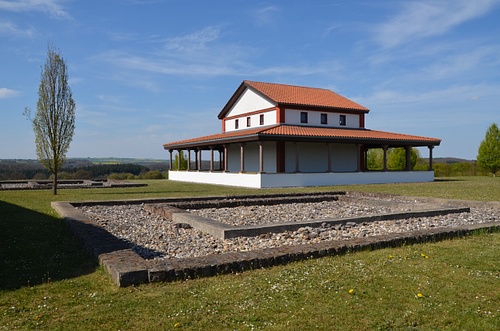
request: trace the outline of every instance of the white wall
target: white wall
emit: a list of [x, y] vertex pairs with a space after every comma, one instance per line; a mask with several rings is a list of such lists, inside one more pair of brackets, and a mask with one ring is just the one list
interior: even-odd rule
[[[298, 143], [299, 155], [299, 171], [305, 173], [328, 172], [328, 145], [325, 143], [304, 143]], [[332, 171], [337, 172], [351, 172], [357, 170], [358, 160], [357, 146], [353, 144], [331, 144], [331, 163]], [[259, 172], [259, 150], [257, 142], [245, 143], [244, 159], [246, 172]], [[263, 142], [264, 173], [273, 173], [277, 172], [276, 149], [276, 142]], [[239, 144], [233, 144], [228, 147], [228, 171], [238, 173], [241, 169], [241, 153]], [[285, 142], [285, 172], [290, 173], [295, 172], [296, 149], [294, 143]]]
[[[325, 143], [298, 143], [299, 157], [299, 171], [304, 173], [315, 172], [324, 172], [328, 171], [328, 145]], [[357, 146], [353, 144], [331, 144], [331, 163], [332, 171], [343, 172], [356, 171], [358, 162]], [[295, 172], [296, 152], [295, 144], [286, 142], [285, 147], [285, 172]]]
[[[289, 109], [285, 109], [285, 120], [286, 124], [294, 125], [328, 127], [353, 128], [359, 128], [359, 115], [353, 114], [345, 114], [340, 111], [337, 113], [330, 113], [318, 111], [302, 110]], [[308, 112], [308, 123], [301, 123], [300, 118], [300, 112]], [[341, 126], [339, 125], [340, 115], [346, 115], [346, 126]], [[321, 124], [321, 113], [326, 113], [328, 118], [327, 123], [329, 124]]]
[[408, 172], [404, 171], [386, 172], [365, 172], [343, 173], [308, 173], [286, 174], [245, 174], [214, 172], [176, 171], [170, 170], [169, 173], [169, 180], [177, 181], [203, 183], [245, 187], [256, 188], [289, 187], [324, 186], [362, 184], [375, 184], [409, 182], [432, 182], [434, 179], [434, 171], [422, 171]]
[[332, 170], [334, 171], [341, 172], [356, 171], [358, 163], [358, 150], [356, 144], [332, 144]]
[[240, 115], [258, 110], [270, 108], [275, 106], [275, 105], [249, 89], [246, 89], [232, 107], [227, 114], [226, 117], [228, 117]]
[[418, 171], [414, 172], [398, 171], [394, 172], [361, 172], [339, 173], [308, 173], [286, 174], [262, 174], [261, 184], [261, 188], [284, 187], [330, 186], [339, 185], [370, 184], [402, 183], [415, 182], [430, 182], [434, 181], [434, 171]]
[[[225, 130], [228, 131], [242, 130], [255, 127], [271, 125], [278, 123], [276, 122], [277, 117], [276, 110], [271, 110], [261, 113], [253, 114], [249, 116], [242, 115], [241, 117], [233, 118], [226, 121]], [[260, 123], [260, 114], [264, 115], [264, 123], [262, 126]], [[251, 117], [251, 126], [247, 128], [247, 117]], [[239, 126], [237, 130], [235, 127], [236, 119], [240, 120], [239, 121]]]
[[[259, 150], [258, 143], [254, 142], [255, 143], [246, 143], [244, 149], [244, 154], [245, 172], [258, 172], [260, 167]], [[263, 159], [264, 163], [263, 166], [265, 172], [277, 172], [276, 163], [276, 142], [263, 142]], [[228, 146], [228, 168], [229, 172], [240, 172], [241, 168], [241, 152], [239, 143]]]

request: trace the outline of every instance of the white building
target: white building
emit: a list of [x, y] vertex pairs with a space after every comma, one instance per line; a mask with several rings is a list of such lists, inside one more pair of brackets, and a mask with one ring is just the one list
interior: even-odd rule
[[[365, 119], [368, 109], [330, 90], [270, 83], [243, 81], [224, 107], [218, 116], [222, 123], [222, 133], [163, 144], [170, 154], [169, 180], [261, 188], [299, 186], [317, 186], [355, 184], [434, 181], [432, 166], [432, 148], [440, 144], [440, 139], [365, 129]], [[387, 150], [394, 147], [405, 147], [407, 166], [405, 171], [386, 171]], [[410, 148], [423, 146], [429, 147], [429, 169], [425, 171], [410, 171]], [[365, 165], [366, 153], [369, 148], [381, 148], [384, 152], [384, 171], [367, 171]], [[175, 153], [187, 153], [188, 170], [175, 171], [172, 162]], [[209, 155], [209, 160], [202, 162], [202, 154]], [[208, 161], [209, 167], [201, 168]]]

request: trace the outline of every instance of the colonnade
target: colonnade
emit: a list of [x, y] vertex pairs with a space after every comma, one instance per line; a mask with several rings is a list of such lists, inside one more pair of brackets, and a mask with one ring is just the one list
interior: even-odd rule
[[[223, 144], [224, 145], [203, 146], [191, 148], [179, 149], [169, 149], [170, 161], [170, 170], [174, 170], [173, 152], [178, 151], [178, 160], [177, 169], [181, 169], [181, 159], [180, 154], [187, 149], [187, 167], [186, 171], [205, 171], [202, 167], [202, 150], [210, 150], [210, 156], [209, 169], [205, 169], [210, 172], [217, 171], [228, 172], [228, 150], [229, 144]], [[366, 170], [366, 162], [368, 149], [364, 144], [358, 143], [357, 145], [357, 172], [361, 172]], [[258, 173], [264, 173], [264, 141], [257, 141], [258, 147], [259, 166]], [[299, 145], [307, 143], [299, 142], [290, 142], [294, 145], [295, 153], [294, 173], [300, 173], [300, 156]], [[240, 173], [245, 173], [245, 150], [246, 142], [239, 143], [240, 155]], [[333, 143], [326, 142], [328, 157], [327, 172], [333, 172], [332, 147]], [[382, 148], [383, 152], [383, 167], [382, 171], [388, 171], [387, 166], [387, 153], [389, 148], [395, 146], [383, 145], [375, 148]], [[404, 146], [406, 153], [406, 167], [405, 171], [411, 171], [411, 150], [412, 146]], [[432, 152], [434, 146], [427, 146], [429, 150], [429, 161], [428, 170], [433, 170], [433, 157]], [[214, 154], [215, 150], [219, 152], [219, 156], [218, 169], [215, 169]], [[195, 151], [195, 168], [191, 170], [191, 151]], [[277, 172], [285, 172], [283, 167], [282, 170], [278, 165]], [[278, 152], [277, 158], [281, 157]]]

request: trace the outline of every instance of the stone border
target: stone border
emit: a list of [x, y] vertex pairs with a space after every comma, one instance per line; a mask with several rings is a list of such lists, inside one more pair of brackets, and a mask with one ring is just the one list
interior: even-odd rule
[[[246, 252], [236, 252], [198, 257], [160, 260], [145, 260], [130, 248], [128, 244], [96, 225], [73, 206], [85, 204], [80, 202], [53, 202], [52, 206], [65, 221], [78, 238], [82, 241], [84, 248], [92, 254], [111, 276], [117, 286], [122, 287], [152, 282], [162, 282], [197, 278], [274, 266], [307, 259], [342, 254], [364, 250], [370, 250], [403, 245], [436, 241], [468, 235], [477, 231], [496, 232], [500, 230], [500, 222], [467, 225], [451, 228], [435, 228], [427, 230], [422, 230], [401, 234], [391, 234], [337, 241], [328, 241], [306, 245], [286, 246]], [[500, 203], [486, 203], [471, 201], [436, 199], [415, 198], [416, 201], [435, 203], [446, 203], [450, 205], [486, 206], [496, 208], [500, 208]], [[130, 200], [124, 203], [170, 202], [184, 200], [191, 198], [166, 199]], [[109, 204], [118, 204], [116, 200]], [[104, 202], [92, 202], [97, 205]], [[204, 198], [195, 198], [196, 201]], [[227, 197], [217, 197], [221, 199]]]
[[391, 220], [420, 217], [431, 217], [457, 213], [470, 212], [470, 207], [437, 207], [404, 212], [398, 212], [331, 219], [325, 219], [296, 222], [285, 222], [257, 225], [252, 225], [234, 226], [196, 215], [175, 207], [165, 206], [166, 208], [162, 211], [155, 208], [149, 207], [148, 211], [158, 214], [171, 221], [178, 224], [187, 224], [196, 229], [223, 240], [238, 237], [252, 237], [270, 233], [279, 233], [287, 231], [296, 231], [302, 227], [319, 227], [324, 224], [332, 226], [348, 223], [354, 223], [359, 224], [365, 222], [370, 222]]

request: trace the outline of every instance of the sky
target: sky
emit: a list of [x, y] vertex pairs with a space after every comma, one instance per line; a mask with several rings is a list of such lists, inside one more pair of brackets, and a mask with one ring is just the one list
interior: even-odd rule
[[[500, 0], [423, 0], [417, 1], [377, 0], [281, 0], [252, 1], [244, 0], [0, 0], [0, 159], [36, 159], [33, 129], [23, 113], [25, 108], [36, 111], [41, 73], [49, 43], [58, 49], [68, 67], [69, 84], [76, 104], [76, 129], [67, 157], [124, 157], [166, 159], [169, 155], [162, 145], [168, 142], [222, 132], [218, 114], [243, 80], [250, 80], [330, 89], [370, 109], [365, 126], [370, 129], [441, 138], [441, 145], [433, 150], [433, 157], [476, 158], [479, 145], [491, 123], [500, 123]], [[429, 156], [426, 148], [421, 152], [423, 157]]]

